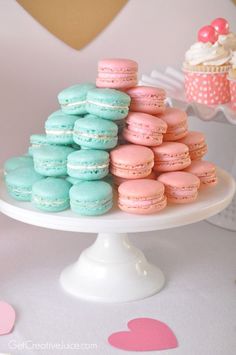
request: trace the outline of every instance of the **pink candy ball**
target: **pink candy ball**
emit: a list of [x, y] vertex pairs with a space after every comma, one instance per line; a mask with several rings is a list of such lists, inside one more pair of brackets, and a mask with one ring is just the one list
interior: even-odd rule
[[213, 44], [217, 41], [218, 37], [218, 34], [213, 26], [209, 25], [202, 27], [198, 32], [198, 41], [199, 41], [204, 43], [209, 42]]
[[214, 20], [213, 20], [211, 24], [217, 32], [219, 34], [223, 35], [227, 35], [229, 32], [229, 24], [227, 20], [223, 18], [218, 18]]

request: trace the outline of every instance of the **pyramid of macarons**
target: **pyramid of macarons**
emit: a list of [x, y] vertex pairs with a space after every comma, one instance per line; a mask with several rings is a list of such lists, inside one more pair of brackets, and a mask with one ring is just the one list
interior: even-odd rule
[[[168, 203], [189, 203], [195, 201], [200, 187], [215, 185], [217, 181], [215, 164], [201, 160], [208, 150], [204, 135], [200, 132], [189, 132], [186, 112], [175, 108], [166, 107], [165, 102], [166, 98], [164, 90], [156, 87], [138, 86], [138, 65], [135, 61], [127, 59], [105, 59], [98, 62], [98, 73], [96, 84], [88, 83], [75, 85], [60, 92], [57, 98], [61, 108], [49, 116], [45, 123], [45, 134], [31, 134], [28, 155], [7, 159], [4, 168], [6, 185], [10, 196], [21, 201], [31, 201], [35, 207], [46, 212], [58, 212], [69, 208], [80, 215], [101, 215], [109, 211], [114, 204], [122, 210], [129, 213], [142, 214], [156, 213], [165, 208]], [[113, 189], [118, 189], [118, 202], [113, 196]]]

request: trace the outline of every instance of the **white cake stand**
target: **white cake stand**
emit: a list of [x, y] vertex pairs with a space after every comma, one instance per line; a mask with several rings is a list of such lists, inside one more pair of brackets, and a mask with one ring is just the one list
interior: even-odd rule
[[164, 274], [156, 267], [148, 262], [142, 252], [130, 243], [127, 233], [160, 230], [190, 224], [207, 218], [221, 211], [229, 205], [235, 192], [235, 183], [233, 178], [227, 173], [219, 168], [218, 172], [219, 182], [217, 186], [201, 190], [197, 202], [186, 205], [169, 205], [166, 209], [155, 215], [142, 216], [127, 214], [115, 208], [108, 214], [97, 217], [80, 217], [69, 210], [58, 213], [44, 213], [35, 209], [31, 203], [17, 202], [8, 195], [2, 176], [0, 183], [0, 211], [12, 218], [30, 224], [53, 229], [77, 232], [98, 233], [95, 243], [83, 252], [75, 263], [67, 267], [61, 274], [60, 281], [63, 288], [69, 293], [81, 298], [92, 301], [115, 302], [122, 302], [142, 299], [158, 292], [164, 286]]

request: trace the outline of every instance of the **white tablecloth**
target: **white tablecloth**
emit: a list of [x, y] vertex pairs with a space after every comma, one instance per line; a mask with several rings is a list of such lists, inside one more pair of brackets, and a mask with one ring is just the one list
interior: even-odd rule
[[[32, 355], [36, 354], [49, 355], [89, 354], [102, 355], [129, 354], [128, 353], [111, 347], [107, 342], [108, 336], [113, 332], [126, 329], [127, 320], [139, 317], [153, 317], [167, 323], [175, 333], [179, 342], [179, 348], [161, 352], [168, 355], [236, 355], [236, 233], [224, 230], [204, 222], [180, 228], [158, 232], [136, 234], [131, 237], [134, 243], [143, 250], [150, 261], [157, 264], [164, 272], [167, 278], [167, 285], [159, 294], [141, 301], [122, 304], [104, 304], [90, 303], [71, 297], [62, 290], [58, 281], [61, 270], [76, 259], [81, 251], [92, 243], [94, 236], [83, 234], [69, 233], [38, 228], [12, 220], [0, 214], [0, 298], [12, 304], [16, 308], [17, 318], [15, 328], [12, 334], [0, 337], [0, 353]], [[40, 348], [62, 344], [71, 347], [75, 344], [82, 347], [87, 343], [88, 350], [34, 350], [29, 348], [38, 346]]]

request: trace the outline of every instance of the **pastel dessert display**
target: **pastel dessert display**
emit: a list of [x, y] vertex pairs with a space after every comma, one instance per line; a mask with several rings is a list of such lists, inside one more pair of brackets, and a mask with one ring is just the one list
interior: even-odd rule
[[147, 113], [153, 115], [158, 114], [164, 112], [166, 107], [165, 106], [166, 95], [165, 90], [161, 89], [161, 88], [145, 86], [136, 86], [126, 90], [126, 92], [131, 98], [130, 111]]
[[[28, 201], [43, 212], [60, 212], [70, 208], [73, 212], [83, 216], [98, 216], [110, 211], [115, 199], [115, 206], [128, 213], [145, 214], [157, 213], [165, 208], [168, 202], [191, 203], [197, 198], [199, 185], [208, 187], [217, 183], [216, 170], [214, 164], [200, 160], [207, 152], [205, 137], [201, 132], [188, 131], [187, 113], [179, 109], [165, 106], [166, 95], [164, 89], [145, 86], [136, 86], [138, 65], [135, 61], [124, 59], [107, 59], [99, 62], [98, 68], [97, 87], [93, 83], [77, 84], [59, 92], [58, 99], [61, 109], [49, 115], [44, 125], [45, 133], [31, 135], [30, 142], [29, 155], [14, 157], [6, 161], [4, 165], [5, 177], [8, 193], [17, 200]], [[214, 46], [217, 36], [216, 31], [212, 25], [210, 29], [203, 29], [199, 35], [205, 45]], [[113, 195], [113, 188], [118, 190], [118, 200]], [[221, 53], [224, 60], [225, 49], [216, 52]], [[233, 68], [230, 73], [234, 74], [234, 64], [232, 59]], [[209, 49], [210, 57], [213, 52]]]
[[50, 115], [46, 121], [45, 124], [45, 130], [47, 137], [47, 142], [51, 144], [55, 143], [65, 145], [74, 144], [73, 137], [74, 125], [78, 117], [73, 115], [68, 115], [59, 110]]
[[194, 160], [196, 161], [192, 161], [191, 165], [184, 169], [184, 171], [191, 173], [195, 175], [200, 179], [201, 185], [202, 186], [213, 186], [217, 184], [216, 166], [212, 163], [207, 161], [199, 160]]
[[78, 84], [65, 89], [58, 94], [58, 100], [61, 107], [62, 111], [68, 114], [82, 115], [87, 113], [86, 106], [87, 99], [87, 95], [88, 91], [96, 87], [95, 86], [95, 85], [91, 83], [87, 83], [83, 84]]
[[201, 132], [195, 131], [189, 131], [187, 135], [183, 138], [178, 141], [179, 142], [184, 144], [188, 146], [191, 160], [197, 160], [202, 158], [207, 152], [207, 144], [205, 139], [205, 135]]
[[102, 118], [114, 121], [119, 120], [124, 118], [128, 115], [130, 102], [130, 97], [125, 93], [114, 89], [102, 88], [97, 88], [89, 91], [87, 95], [87, 101], [86, 108], [88, 113], [95, 115]]
[[218, 42], [218, 38], [219, 34], [212, 25], [208, 25], [201, 28], [198, 33], [198, 41], [192, 45], [185, 55], [185, 60], [183, 66], [183, 70], [185, 77], [185, 87], [186, 99], [190, 102], [194, 101], [202, 104], [213, 105], [223, 104], [230, 101], [230, 92], [228, 78], [227, 80], [228, 73], [231, 67], [230, 61], [231, 57], [231, 51], [227, 48]]
[[98, 62], [98, 75], [96, 81], [96, 86], [102, 88], [110, 88], [123, 90], [129, 88], [136, 86], [138, 81], [137, 77], [138, 65], [135, 61], [128, 59], [112, 59], [103, 59]]
[[167, 107], [164, 113], [157, 115], [157, 117], [161, 118], [167, 125], [167, 130], [163, 138], [164, 141], [176, 141], [186, 136], [188, 132], [188, 127], [187, 116], [186, 112], [180, 109], [172, 107]]
[[4, 164], [4, 174], [6, 175], [12, 171], [18, 168], [25, 167], [33, 167], [34, 163], [33, 164], [33, 160], [31, 156], [22, 155], [24, 156], [13, 157], [8, 159]]
[[126, 121], [126, 126], [123, 130], [123, 136], [127, 142], [130, 142], [136, 144], [148, 146], [156, 146], [161, 144], [163, 140], [163, 135], [167, 130], [167, 124], [162, 120], [151, 115], [145, 113], [135, 112], [130, 112], [127, 117], [125, 121]]
[[188, 146], [184, 144], [176, 142], [164, 142], [162, 145], [152, 148], [154, 155], [154, 171], [159, 172], [164, 172], [181, 170], [189, 166], [191, 163]]
[[154, 155], [151, 149], [143, 146], [138, 145], [126, 144], [127, 145], [122, 145], [118, 147], [111, 151], [110, 156], [110, 171], [113, 175], [129, 179], [135, 179], [147, 177], [151, 173], [154, 163]]
[[69, 191], [72, 185], [67, 181], [60, 178], [48, 177], [38, 181], [33, 185], [32, 190], [32, 202], [35, 206], [41, 210], [49, 212], [58, 212], [66, 209], [70, 207]]
[[103, 178], [108, 175], [109, 169], [109, 155], [106, 151], [98, 150], [80, 150], [72, 153], [68, 155], [67, 172], [69, 176], [83, 180], [98, 180]]
[[214, 27], [214, 28], [218, 35], [218, 42], [226, 48], [226, 49], [234, 51], [236, 50], [236, 34], [230, 31], [230, 27], [228, 22], [226, 19], [222, 18], [216, 18], [211, 22], [211, 26]]
[[34, 165], [35, 171], [44, 176], [53, 176], [55, 177], [67, 175], [67, 159], [68, 155], [74, 151], [74, 149], [70, 147], [62, 146], [46, 146], [38, 149], [33, 153]]
[[86, 181], [79, 184], [73, 185], [70, 191], [70, 202], [72, 211], [81, 215], [94, 216], [100, 215], [105, 213], [109, 211], [112, 207], [113, 203], [113, 195], [111, 186], [107, 182], [101, 181]]
[[128, 181], [121, 184], [118, 189], [118, 205], [120, 209], [124, 211], [129, 213], [142, 214], [149, 214], [158, 212], [166, 207], [167, 201], [166, 197], [164, 194], [165, 190], [164, 185], [160, 182], [153, 180], [143, 179], [139, 179], [134, 181]]
[[231, 108], [234, 110], [236, 110], [236, 50], [232, 53], [232, 57], [231, 61], [232, 67], [230, 71], [229, 72], [228, 78], [230, 87], [231, 103]]
[[104, 150], [113, 148], [117, 145], [118, 137], [118, 129], [117, 125], [113, 122], [108, 120], [102, 119], [90, 114], [89, 114], [84, 117], [77, 120], [75, 124], [73, 136], [74, 142], [83, 147], [86, 147], [92, 149], [100, 149]]
[[8, 192], [14, 199], [22, 201], [31, 201], [32, 189], [33, 184], [38, 181], [44, 178], [43, 177], [43, 176], [39, 174], [35, 171], [33, 167], [22, 167], [13, 170], [6, 175], [6, 179], [5, 179]]
[[197, 198], [198, 194], [198, 190], [200, 186], [200, 179], [196, 176], [190, 173], [181, 171], [177, 171], [175, 172], [170, 172], [162, 174], [158, 177], [158, 181], [164, 184], [165, 188], [165, 193], [169, 202], [180, 204], [194, 202]]

